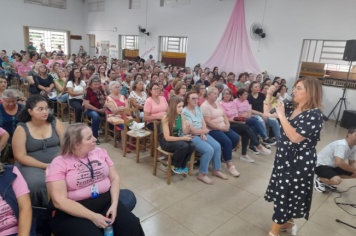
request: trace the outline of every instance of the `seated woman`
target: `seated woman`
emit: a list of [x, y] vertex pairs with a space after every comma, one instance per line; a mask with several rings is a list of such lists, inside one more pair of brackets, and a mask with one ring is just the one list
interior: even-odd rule
[[168, 92], [164, 92], [168, 94], [167, 97], [168, 95], [168, 99], [169, 101], [171, 97], [175, 95], [175, 91], [174, 91], [176, 86], [179, 82], [183, 83], [180, 78], [175, 78], [171, 83], [172, 88], [169, 92], [166, 88], [166, 90]]
[[120, 187], [119, 176], [115, 169], [114, 164], [105, 150], [95, 147], [95, 139], [90, 128], [85, 124], [72, 124], [65, 129], [62, 140], [60, 156], [57, 156], [48, 167], [46, 173], [46, 181], [51, 200], [47, 209], [49, 220], [49, 227], [52, 233], [57, 236], [76, 236], [80, 235], [103, 236], [103, 230], [109, 225], [113, 226], [114, 235], [141, 236], [145, 235], [138, 219], [119, 199]]
[[[143, 108], [145, 104], [147, 97], [142, 80], [137, 80], [133, 83], [132, 87], [132, 91], [130, 93], [129, 98], [131, 102], [131, 103], [135, 108], [137, 107], [139, 111], [139, 116], [140, 120], [142, 120], [144, 116]], [[127, 78], [129, 77], [128, 75]]]
[[30, 194], [32, 206], [46, 207], [48, 203], [47, 192], [45, 181], [45, 173], [44, 171], [54, 158], [60, 152], [60, 136], [62, 135], [64, 128], [61, 122], [49, 114], [47, 99], [39, 95], [32, 95], [27, 99], [25, 109], [21, 110], [17, 117], [19, 121], [18, 125], [13, 136], [12, 146], [14, 155], [16, 161], [15, 165], [17, 166], [27, 183], [30, 190]]
[[195, 90], [198, 95], [198, 99], [199, 98], [197, 102], [197, 104], [200, 108], [201, 105], [205, 100], [206, 87], [205, 84], [201, 83], [197, 83], [195, 86]]
[[262, 93], [258, 92], [260, 88], [258, 82], [254, 81], [250, 84], [249, 93], [247, 99], [252, 108], [252, 113], [255, 118], [257, 118], [261, 125], [265, 127], [264, 128], [263, 130], [265, 135], [267, 136], [266, 125], [270, 126], [274, 132], [277, 143], [280, 139], [280, 127], [278, 122], [276, 118], [266, 116], [263, 112], [264, 101], [265, 102], [269, 104], [272, 101], [265, 101], [266, 96]]
[[66, 103], [68, 102], [68, 94], [64, 89], [64, 87], [65, 83], [66, 85], [67, 79], [65, 76], [65, 70], [67, 70], [63, 68], [59, 68], [58, 71], [59, 78], [58, 79], [54, 81], [56, 90], [57, 90], [57, 102]]
[[247, 80], [247, 75], [246, 77], [245, 73], [240, 73], [239, 76], [238, 80], [235, 83], [236, 91], [237, 91], [242, 88], [243, 89], [245, 89], [245, 83]]
[[[24, 107], [23, 105], [18, 103], [18, 95], [16, 91], [15, 90], [7, 89], [2, 94], [2, 103], [0, 103], [0, 127], [4, 129], [9, 135], [9, 138], [7, 142], [11, 147], [12, 138], [18, 123], [17, 116], [20, 110]], [[8, 157], [9, 159], [13, 159], [13, 155], [12, 148], [9, 149]]]
[[[163, 133], [164, 136], [159, 142], [163, 150], [174, 153], [172, 157], [172, 163], [171, 167], [172, 171], [178, 174], [188, 174], [187, 162], [190, 160], [191, 156], [195, 149], [195, 144], [190, 140], [194, 137], [189, 134], [185, 136], [182, 124], [184, 124], [184, 115], [182, 114], [183, 106], [183, 101], [180, 97], [176, 96], [171, 98], [167, 113], [162, 117]], [[189, 133], [189, 129], [185, 133]]]
[[285, 85], [281, 85], [279, 89], [279, 91], [277, 95], [278, 96], [279, 94], [279, 96], [276, 102], [278, 103], [279, 102], [284, 102], [282, 101], [288, 98], [290, 98], [290, 97], [287, 92], [287, 87]]
[[2, 96], [3, 92], [7, 89], [7, 80], [5, 74], [0, 74], [0, 103], [4, 102], [2, 100]]
[[35, 81], [40, 92], [40, 95], [47, 97], [47, 95], [51, 96], [52, 94], [52, 90], [54, 87], [54, 81], [52, 76], [50, 74], [49, 76], [49, 71], [46, 65], [43, 64], [39, 66], [39, 76], [36, 77]]
[[75, 68], [77, 69], [72, 69], [69, 75], [65, 88], [67, 90], [68, 94], [69, 101], [69, 105], [75, 109], [76, 117], [76, 123], [82, 122], [81, 121], [82, 115], [82, 113], [83, 94], [86, 87], [86, 83], [82, 80], [81, 81], [80, 73], [79, 69]]
[[235, 84], [234, 85], [235, 81], [235, 76], [233, 73], [228, 75], [227, 84], [225, 84], [229, 87], [227, 88], [230, 88], [233, 94], [233, 97], [237, 96], [236, 95], [237, 90]]
[[101, 84], [101, 80], [98, 76], [94, 75], [89, 79], [88, 86], [84, 91], [83, 100], [84, 98], [83, 103], [86, 109], [85, 114], [89, 116], [92, 120], [91, 125], [94, 137], [96, 138], [96, 144], [100, 146], [100, 142], [98, 138], [98, 134], [100, 123], [100, 116], [104, 117], [105, 115], [105, 109], [104, 107], [107, 95], [103, 85]]
[[184, 118], [185, 118], [184, 129], [187, 129], [189, 126], [189, 134], [194, 136], [191, 140], [196, 146], [196, 150], [203, 154], [200, 161], [199, 173], [197, 179], [205, 183], [211, 185], [215, 183], [207, 176], [210, 163], [212, 161], [213, 173], [211, 173], [215, 176], [222, 176], [228, 178], [221, 173], [221, 145], [213, 138], [209, 134], [209, 128], [208, 130], [201, 111], [197, 104], [199, 98], [197, 92], [192, 90], [185, 95], [184, 104], [185, 106], [183, 110]]
[[162, 81], [164, 89], [169, 85], [168, 80], [166, 76], [164, 71], [160, 71], [158, 74], [159, 79]]
[[57, 62], [55, 62], [52, 67], [52, 68], [48, 74], [52, 76], [54, 80], [58, 79], [59, 75], [58, 74], [58, 69], [60, 68], [59, 65], [61, 65]]
[[[218, 91], [215, 87], [213, 88], [209, 88], [206, 95], [206, 101], [202, 104], [200, 108], [203, 116], [208, 128], [210, 129], [209, 135], [210, 135], [220, 144], [223, 149], [223, 157], [227, 165], [227, 167], [231, 175], [237, 178], [240, 174], [232, 163], [232, 151], [237, 145], [239, 141], [239, 134], [238, 134], [230, 128], [230, 123], [219, 103], [216, 101], [218, 96]], [[227, 177], [223, 175], [217, 176], [223, 179], [227, 179]]]
[[116, 74], [115, 70], [111, 69], [109, 69], [108, 72], [108, 78], [105, 82], [104, 85], [106, 93], [109, 94], [109, 83], [115, 80], [117, 74]]
[[[107, 96], [106, 102], [105, 107], [106, 105], [108, 117], [107, 118], [110, 124], [112, 125], [112, 124], [116, 125], [116, 129], [119, 130], [124, 130], [124, 122], [123, 111], [125, 108], [129, 108], [129, 106], [125, 96], [121, 94], [121, 91], [122, 87], [119, 81], [112, 81], [109, 85], [110, 90], [111, 94]], [[125, 135], [123, 131], [121, 131], [121, 136], [122, 140], [124, 139]], [[126, 152], [130, 152], [127, 148]], [[123, 146], [121, 148], [123, 151]]]
[[[265, 124], [260, 123], [257, 119], [253, 116], [251, 106], [248, 101], [247, 99], [248, 95], [246, 90], [244, 89], [240, 89], [237, 93], [237, 98], [233, 101], [233, 105], [234, 105], [237, 111], [239, 117], [245, 117], [246, 119], [246, 125], [248, 125], [254, 132], [256, 136], [261, 136], [264, 144], [267, 145], [274, 145], [277, 143], [273, 140], [268, 138], [268, 137], [265, 131]], [[254, 148], [250, 147], [250, 150], [257, 154], [257, 151], [254, 150]]]
[[261, 87], [260, 92], [264, 94], [266, 97], [267, 93], [268, 89], [269, 89], [270, 85], [266, 84], [262, 84]]
[[170, 98], [172, 99], [174, 97], [178, 97], [182, 99], [183, 100], [187, 90], [187, 85], [182, 82], [179, 82], [175, 85], [174, 90], [172, 89], [171, 91], [174, 91], [174, 95]]
[[[249, 150], [256, 154], [270, 154], [271, 151], [262, 146], [259, 142], [257, 137], [250, 127], [243, 121], [238, 121], [233, 118], [240, 117], [236, 108], [233, 101], [232, 91], [228, 88], [223, 90], [223, 100], [219, 102], [221, 106], [230, 123], [230, 128], [240, 135], [242, 136], [242, 155], [240, 159], [249, 162], [255, 162], [252, 158], [247, 155], [247, 147], [250, 140], [250, 145]], [[257, 126], [259, 124], [256, 119]]]
[[160, 89], [158, 84], [154, 82], [150, 84], [148, 90], [148, 97], [144, 106], [144, 119], [147, 123], [147, 128], [151, 130], [152, 131], [154, 130], [153, 123], [154, 121], [161, 120], [167, 111], [168, 107], [168, 106], [167, 102], [165, 98], [161, 96], [159, 96], [160, 92]]
[[39, 94], [40, 91], [39, 90], [35, 82], [35, 81], [39, 75], [39, 68], [42, 64], [41, 60], [37, 60], [39, 61], [36, 61], [33, 67], [33, 69], [28, 72], [27, 73], [27, 78], [29, 86], [29, 92], [32, 94]]
[[7, 144], [10, 137], [6, 130], [0, 127], [0, 156], [2, 151], [3, 151]]
[[185, 86], [186, 84], [186, 89], [188, 93], [192, 88], [192, 80], [194, 85], [194, 82], [191, 75], [187, 75], [184, 77], [184, 81], [183, 79]]
[[22, 62], [21, 66], [19, 66], [18, 71], [19, 77], [20, 75], [20, 79], [23, 83], [27, 83], [28, 79], [27, 81], [27, 76], [28, 72], [32, 70], [32, 69], [29, 65], [28, 67], [28, 63], [27, 59], [22, 59], [21, 63]]
[[19, 171], [15, 166], [9, 165], [4, 165], [0, 162], [0, 192], [5, 194], [0, 194], [0, 204], [1, 208], [0, 221], [1, 222], [0, 229], [0, 235], [8, 235], [10, 236], [25, 235], [36, 236], [36, 231], [35, 227], [32, 227], [32, 213], [31, 202], [29, 194], [29, 190], [26, 182], [23, 177]]

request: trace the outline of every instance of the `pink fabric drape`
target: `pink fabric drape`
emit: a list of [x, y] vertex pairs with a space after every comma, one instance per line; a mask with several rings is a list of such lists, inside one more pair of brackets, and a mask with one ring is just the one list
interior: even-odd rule
[[203, 68], [208, 67], [212, 70], [214, 66], [219, 66], [219, 72], [224, 71], [228, 72], [233, 72], [237, 75], [242, 72], [247, 72], [256, 74], [260, 74], [262, 72], [257, 64], [256, 60], [255, 60], [251, 50], [246, 29], [245, 21], [244, 8], [244, 0], [237, 0], [230, 19], [221, 39], [211, 57], [203, 64]]

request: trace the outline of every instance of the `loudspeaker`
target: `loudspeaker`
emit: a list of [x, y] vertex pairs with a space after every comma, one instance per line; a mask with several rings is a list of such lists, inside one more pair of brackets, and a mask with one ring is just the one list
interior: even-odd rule
[[346, 43], [346, 44], [343, 56], [343, 60], [348, 61], [356, 61], [356, 40], [348, 40]]
[[342, 120], [340, 126], [346, 129], [350, 129], [351, 128], [356, 127], [356, 111], [346, 110], [345, 110], [343, 114]]

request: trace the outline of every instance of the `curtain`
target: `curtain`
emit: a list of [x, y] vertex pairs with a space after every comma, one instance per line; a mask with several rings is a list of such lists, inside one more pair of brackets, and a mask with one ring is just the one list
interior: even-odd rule
[[261, 71], [255, 60], [250, 47], [248, 36], [246, 29], [244, 10], [244, 0], [237, 0], [235, 5], [231, 16], [227, 26], [215, 50], [209, 59], [203, 64], [203, 68], [208, 67], [212, 70], [214, 66], [219, 66], [219, 71], [233, 72], [238, 75], [239, 73], [244, 72], [259, 74], [261, 73]]

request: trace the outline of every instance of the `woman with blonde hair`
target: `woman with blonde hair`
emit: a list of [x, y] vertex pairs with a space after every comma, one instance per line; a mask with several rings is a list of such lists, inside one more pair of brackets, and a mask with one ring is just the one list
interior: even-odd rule
[[[175, 78], [175, 80], [174, 78], [171, 84], [172, 89], [169, 91], [168, 96], [168, 100], [170, 100], [170, 98], [174, 95], [175, 95], [174, 89], [175, 91], [175, 85], [176, 87], [177, 83], [183, 81], [179, 78]], [[167, 88], [166, 90], [168, 91]]]
[[59, 68], [58, 71], [59, 78], [58, 79], [54, 81], [56, 90], [57, 90], [57, 102], [62, 102], [67, 103], [68, 101], [68, 94], [66, 90], [64, 85], [66, 84], [67, 80], [66, 76], [65, 78], [66, 69], [62, 68]]
[[59, 75], [58, 74], [58, 68], [60, 68], [60, 63], [57, 62], [53, 63], [53, 65], [51, 71], [49, 72], [49, 76], [50, 75], [52, 76], [54, 80], [58, 79]]
[[[37, 77], [36, 81], [37, 87], [40, 91], [40, 94], [43, 96], [47, 97], [47, 95], [52, 95], [52, 90], [54, 87], [54, 81], [53, 77], [49, 74], [49, 70], [45, 64], [43, 64], [39, 66], [39, 76]], [[56, 65], [55, 63], [54, 66]]]
[[184, 95], [186, 94], [187, 89], [187, 85], [180, 81], [180, 82], [177, 83], [174, 88], [174, 94], [171, 98], [178, 96], [179, 97], [182, 99], [184, 99]]
[[57, 236], [75, 236], [79, 235], [102, 236], [104, 229], [110, 225], [113, 229], [115, 236], [121, 235], [134, 236], [143, 236], [144, 234], [139, 220], [122, 202], [123, 198], [120, 189], [120, 179], [112, 161], [105, 150], [95, 146], [96, 139], [93, 135], [91, 129], [85, 124], [72, 124], [65, 129], [62, 138], [60, 155], [56, 157], [46, 171], [46, 182], [48, 191], [51, 198], [47, 209], [49, 226], [52, 233]]
[[278, 142], [274, 166], [268, 187], [264, 199], [269, 202], [274, 201], [274, 213], [272, 218], [273, 222], [269, 235], [272, 236], [278, 235], [280, 230], [286, 230], [291, 231], [292, 235], [297, 235], [297, 226], [294, 221], [295, 218], [304, 218], [308, 221], [313, 194], [314, 171], [317, 159], [316, 145], [320, 139], [320, 132], [323, 125], [322, 104], [322, 89], [321, 84], [317, 78], [313, 77], [304, 77], [299, 79], [294, 83], [293, 92], [293, 104], [284, 105], [283, 102], [278, 102], [275, 107], [276, 113], [270, 114], [271, 106], [270, 102], [273, 94], [277, 89], [273, 84], [269, 89], [264, 104], [264, 114], [271, 117], [279, 118], [281, 125], [281, 141]]

